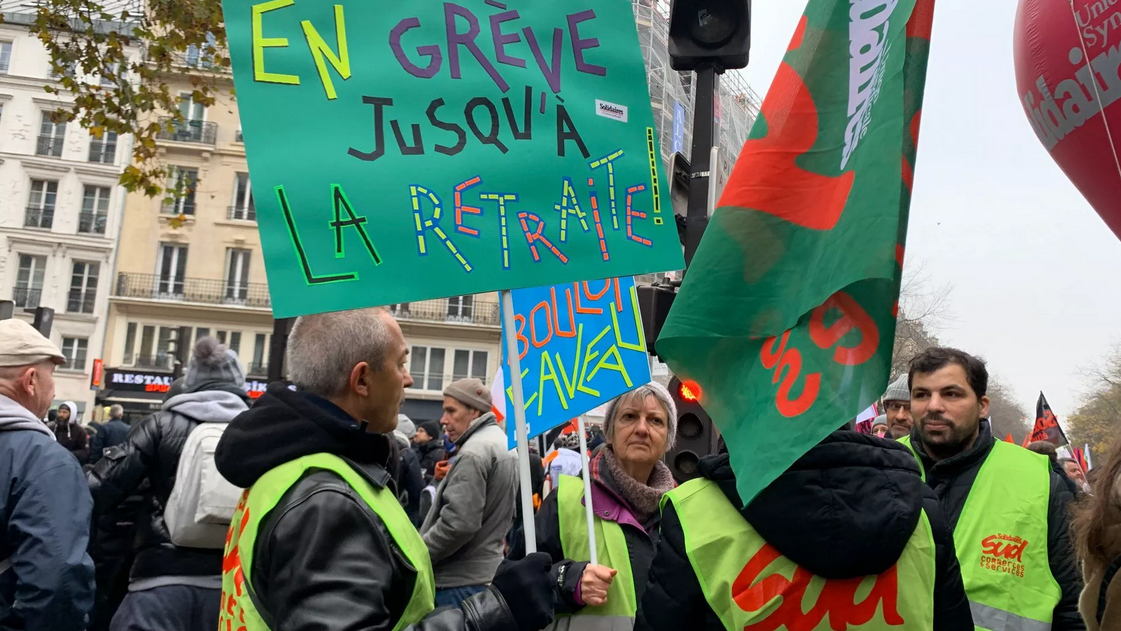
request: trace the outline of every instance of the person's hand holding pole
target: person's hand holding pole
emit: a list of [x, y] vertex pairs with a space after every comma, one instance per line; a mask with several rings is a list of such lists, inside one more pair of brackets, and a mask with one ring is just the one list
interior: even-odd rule
[[618, 570], [603, 566], [588, 564], [582, 573], [580, 598], [589, 606], [601, 606], [607, 603], [607, 592]]

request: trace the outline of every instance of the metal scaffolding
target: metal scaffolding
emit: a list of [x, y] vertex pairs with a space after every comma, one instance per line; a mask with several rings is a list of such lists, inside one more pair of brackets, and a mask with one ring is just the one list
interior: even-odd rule
[[[671, 69], [668, 51], [669, 5], [665, 0], [632, 0], [641, 45], [648, 72], [648, 81], [656, 128], [660, 139], [662, 157], [668, 169], [673, 152], [680, 152], [688, 157], [691, 147], [694, 110], [693, 73], [682, 73]], [[736, 70], [720, 75], [717, 101], [718, 141], [721, 151], [721, 160], [716, 182], [719, 189], [723, 188], [759, 110], [760, 99]]]

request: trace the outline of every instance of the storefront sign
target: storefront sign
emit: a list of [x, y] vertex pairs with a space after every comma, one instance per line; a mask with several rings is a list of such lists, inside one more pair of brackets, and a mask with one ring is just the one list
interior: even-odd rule
[[105, 373], [105, 387], [116, 391], [129, 392], [152, 392], [163, 393], [168, 391], [173, 380], [171, 374], [117, 369], [107, 369]]
[[90, 389], [93, 390], [98, 390], [102, 384], [104, 365], [102, 359], [94, 359]]

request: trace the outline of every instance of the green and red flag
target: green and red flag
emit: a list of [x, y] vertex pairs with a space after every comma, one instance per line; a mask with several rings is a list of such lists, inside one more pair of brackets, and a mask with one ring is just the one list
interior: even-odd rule
[[698, 381], [706, 394], [702, 403], [720, 429], [729, 448], [742, 499], [747, 502], [815, 444], [874, 402], [884, 391], [888, 380], [934, 5], [934, 0], [810, 0], [662, 331], [657, 348], [678, 377]]

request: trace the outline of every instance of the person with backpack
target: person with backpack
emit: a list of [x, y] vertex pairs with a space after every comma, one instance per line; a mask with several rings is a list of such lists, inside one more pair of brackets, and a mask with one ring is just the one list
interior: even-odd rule
[[136, 541], [136, 554], [130, 575], [129, 592], [111, 622], [112, 631], [212, 631], [218, 626], [224, 541], [240, 491], [222, 478], [215, 467], [213, 452], [229, 421], [248, 408], [244, 371], [237, 355], [208, 336], [197, 341], [181, 392], [167, 399], [156, 414], [142, 420], [122, 444], [106, 449], [102, 459], [88, 476], [96, 515], [111, 511], [148, 481]]

